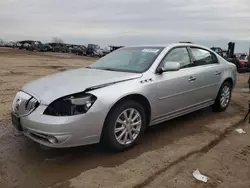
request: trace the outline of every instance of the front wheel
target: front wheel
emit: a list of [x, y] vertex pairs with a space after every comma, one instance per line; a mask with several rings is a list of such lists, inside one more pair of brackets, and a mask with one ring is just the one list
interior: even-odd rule
[[107, 146], [111, 149], [115, 151], [122, 151], [127, 149], [135, 145], [143, 133], [145, 129], [146, 125], [146, 117], [144, 108], [138, 103], [134, 101], [124, 101], [120, 103], [119, 103], [110, 113], [107, 119], [107, 121], [104, 127], [103, 134], [103, 140]]
[[212, 106], [214, 111], [216, 111], [220, 112], [226, 110], [229, 105], [231, 99], [232, 85], [228, 82], [224, 82], [221, 87], [217, 96], [216, 101], [215, 99], [215, 104]]

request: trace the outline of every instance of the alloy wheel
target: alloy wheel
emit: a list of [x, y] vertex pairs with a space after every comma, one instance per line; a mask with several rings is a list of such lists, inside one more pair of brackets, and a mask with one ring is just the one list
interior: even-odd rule
[[139, 134], [141, 130], [142, 123], [142, 119], [141, 115], [137, 110], [133, 108], [129, 108], [129, 109], [124, 110], [118, 117], [115, 123], [115, 126], [114, 131], [115, 137], [118, 142], [123, 145], [128, 145], [135, 141]]
[[228, 87], [227, 85], [223, 87], [221, 94], [220, 100], [220, 104], [223, 108], [227, 106], [229, 102], [230, 98], [230, 90], [229, 85]]

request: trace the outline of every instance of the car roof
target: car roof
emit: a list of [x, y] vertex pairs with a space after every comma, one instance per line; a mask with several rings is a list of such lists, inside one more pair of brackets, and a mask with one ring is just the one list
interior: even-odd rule
[[187, 46], [190, 46], [203, 48], [207, 49], [211, 50], [210, 49], [204, 46], [197, 44], [192, 43], [188, 43], [181, 42], [179, 43], [160, 44], [148, 44], [140, 45], [126, 46], [129, 47], [159, 47], [163, 48], [170, 47]]

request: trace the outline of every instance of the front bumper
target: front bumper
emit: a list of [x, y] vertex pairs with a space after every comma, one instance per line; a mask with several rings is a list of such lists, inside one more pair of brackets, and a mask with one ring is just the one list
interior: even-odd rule
[[70, 147], [98, 143], [100, 140], [102, 129], [106, 115], [105, 110], [103, 111], [94, 108], [95, 105], [85, 114], [73, 116], [54, 116], [44, 115], [43, 113], [47, 106], [43, 105], [39, 105], [32, 113], [26, 116], [20, 117], [20, 122], [22, 129], [23, 134], [34, 141], [46, 146], [51, 147], [59, 148], [66, 147]]

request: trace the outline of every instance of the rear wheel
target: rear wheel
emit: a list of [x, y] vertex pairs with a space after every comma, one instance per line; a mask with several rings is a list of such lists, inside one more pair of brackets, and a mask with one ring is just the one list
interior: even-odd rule
[[220, 112], [226, 110], [229, 105], [231, 99], [232, 85], [228, 82], [224, 82], [221, 87], [217, 96], [217, 97], [215, 101], [215, 104], [211, 107], [213, 107], [214, 111], [216, 111]]
[[138, 103], [134, 101], [125, 101], [123, 102], [118, 104], [110, 113], [107, 119], [103, 132], [103, 140], [107, 146], [111, 149], [115, 151], [122, 151], [127, 149], [135, 145], [143, 133], [145, 129], [146, 125], [146, 117], [144, 108]]

